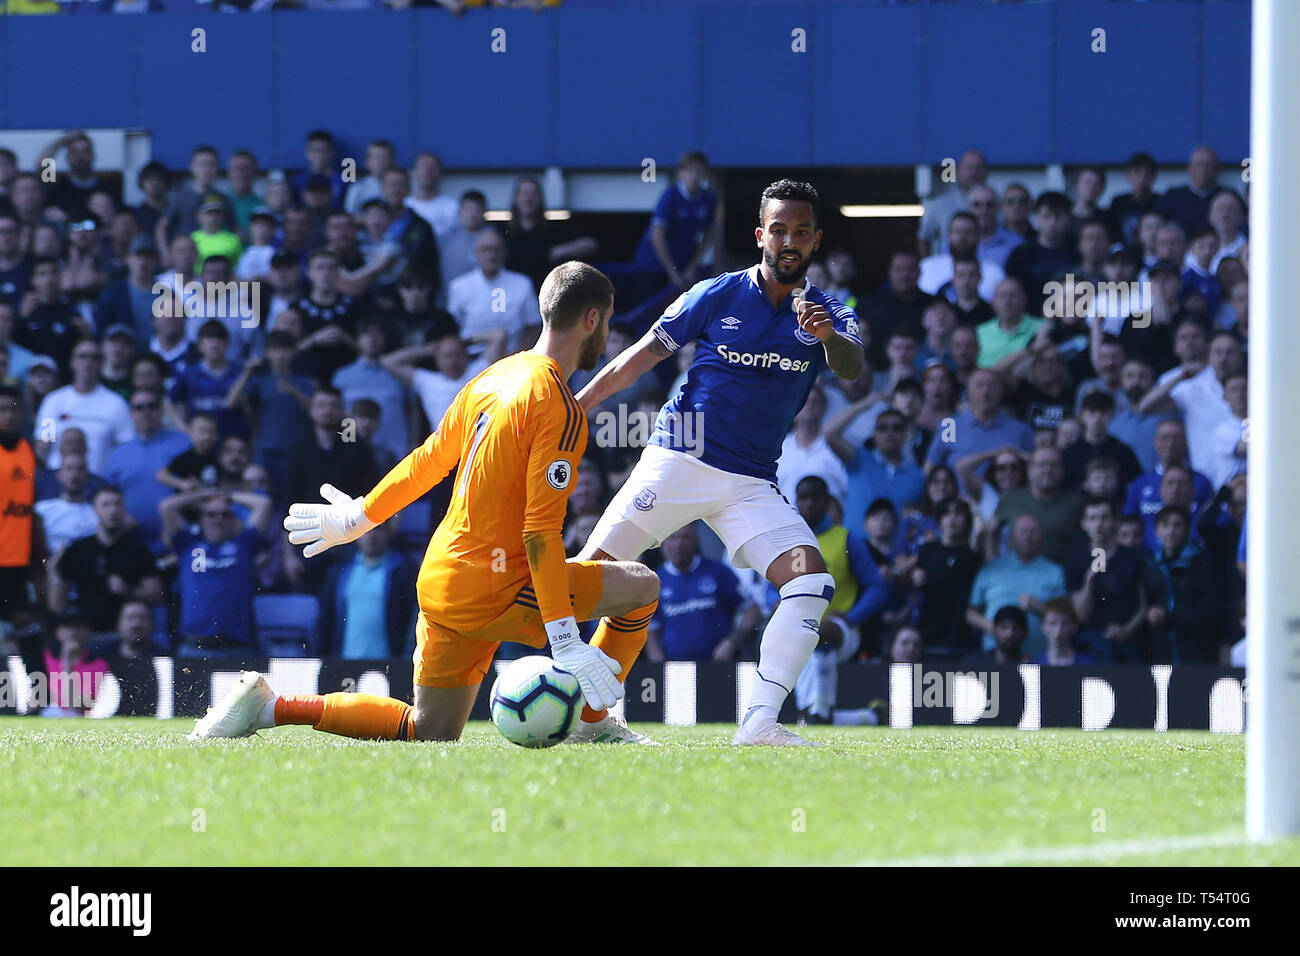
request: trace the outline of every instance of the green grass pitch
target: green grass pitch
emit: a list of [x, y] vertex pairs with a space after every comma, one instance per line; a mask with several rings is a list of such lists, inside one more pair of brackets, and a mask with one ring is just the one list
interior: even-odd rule
[[458, 745], [357, 742], [292, 727], [237, 741], [186, 742], [191, 720], [43, 721], [0, 719], [0, 862], [7, 865], [865, 864], [1122, 864], [1200, 865], [1300, 863], [1300, 838], [1260, 847], [1244, 839], [1244, 738], [1190, 732], [809, 728], [825, 749], [730, 748], [730, 726], [641, 727], [666, 743], [662, 748], [578, 746], [532, 751], [511, 746], [488, 724], [472, 724]]

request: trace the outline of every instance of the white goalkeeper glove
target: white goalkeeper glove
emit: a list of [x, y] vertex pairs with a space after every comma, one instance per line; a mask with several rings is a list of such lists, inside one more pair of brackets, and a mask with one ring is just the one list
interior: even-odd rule
[[306, 544], [302, 556], [309, 558], [338, 545], [353, 542], [376, 526], [364, 513], [364, 500], [360, 497], [352, 498], [330, 484], [323, 484], [319, 493], [330, 504], [294, 503], [283, 523], [292, 545]]
[[624, 695], [624, 688], [616, 676], [620, 669], [620, 664], [599, 649], [583, 641], [579, 635], [576, 619], [572, 616], [563, 619], [546, 623], [545, 627], [555, 663], [578, 680], [585, 702], [594, 710], [604, 710], [614, 705]]

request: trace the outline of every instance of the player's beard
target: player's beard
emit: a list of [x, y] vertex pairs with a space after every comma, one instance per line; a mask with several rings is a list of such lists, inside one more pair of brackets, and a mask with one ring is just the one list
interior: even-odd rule
[[608, 334], [608, 326], [602, 323], [602, 328], [584, 340], [580, 348], [578, 359], [578, 368], [585, 371], [590, 371], [596, 368], [607, 344]]
[[792, 267], [783, 266], [780, 261], [779, 256], [790, 250], [783, 250], [779, 253], [774, 253], [765, 247], [763, 255], [764, 261], [775, 278], [777, 282], [783, 285], [795, 285], [801, 283], [811, 263], [811, 259], [801, 257], [799, 263]]

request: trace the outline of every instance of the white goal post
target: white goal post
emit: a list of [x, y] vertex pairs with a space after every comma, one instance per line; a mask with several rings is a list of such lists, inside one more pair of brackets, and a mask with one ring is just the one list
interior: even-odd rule
[[1300, 266], [1300, 70], [1300, 3], [1295, 0], [1254, 0], [1252, 25], [1250, 253], [1251, 257], [1249, 395], [1251, 416], [1248, 489], [1247, 620], [1248, 637], [1247, 834], [1253, 840], [1267, 840], [1300, 833], [1300, 316], [1294, 296], [1294, 278]]

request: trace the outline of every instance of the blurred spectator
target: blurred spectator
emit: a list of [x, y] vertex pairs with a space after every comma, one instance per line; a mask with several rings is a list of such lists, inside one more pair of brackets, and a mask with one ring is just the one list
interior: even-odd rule
[[54, 359], [61, 374], [68, 378], [72, 378], [71, 357], [74, 347], [88, 332], [85, 321], [65, 300], [61, 288], [62, 268], [58, 260], [34, 256], [30, 261], [30, 287], [19, 307], [19, 320], [13, 332], [15, 341], [36, 355], [45, 355]]
[[0, 511], [0, 620], [17, 632], [34, 621], [33, 569], [40, 567], [46, 556], [44, 534], [39, 520], [34, 520], [36, 458], [31, 446], [21, 434], [23, 417], [20, 395], [13, 386], [0, 386], [0, 493], [4, 506]]
[[1120, 476], [1120, 466], [1110, 458], [1101, 457], [1090, 460], [1085, 469], [1085, 476], [1080, 490], [1086, 498], [1102, 498], [1113, 503], [1118, 516], [1124, 503], [1124, 485]]
[[234, 223], [234, 219], [227, 219], [221, 195], [214, 192], [205, 195], [198, 209], [197, 215], [199, 227], [190, 234], [198, 253], [196, 267], [201, 270], [208, 257], [216, 255], [224, 256], [232, 263], [237, 263], [243, 252], [243, 244], [238, 235], [228, 227]]
[[[1172, 463], [1165, 466], [1156, 490], [1156, 502], [1144, 500], [1149, 493], [1146, 486], [1139, 491], [1138, 512], [1144, 521], [1144, 546], [1147, 553], [1152, 553], [1160, 546], [1154, 517], [1166, 507], [1180, 507], [1187, 511], [1190, 521], [1206, 507], [1212, 496], [1212, 488], [1207, 481], [1184, 465]], [[1194, 538], [1197, 533], [1193, 525], [1190, 532]], [[1197, 482], [1196, 477], [1201, 477], [1203, 481]]]
[[634, 263], [641, 276], [628, 304], [632, 306], [668, 284], [684, 292], [703, 276], [702, 266], [720, 239], [721, 221], [717, 194], [707, 185], [710, 170], [707, 158], [703, 153], [691, 151], [685, 154], [678, 165], [673, 182], [661, 195], [635, 254]]
[[125, 400], [98, 382], [103, 352], [93, 340], [85, 340], [78, 343], [72, 353], [73, 376], [71, 384], [55, 389], [44, 398], [37, 413], [38, 455], [44, 458], [50, 467], [59, 467], [59, 453], [55, 445], [58, 435], [67, 428], [78, 427], [85, 435], [87, 446], [87, 467], [96, 473], [104, 471], [111, 448], [135, 437], [129, 410]]
[[85, 457], [68, 452], [58, 469], [57, 475], [60, 491], [58, 497], [39, 500], [35, 503], [35, 510], [44, 529], [46, 551], [51, 554], [61, 551], [70, 541], [93, 534], [99, 524], [94, 509], [87, 497], [86, 488], [89, 475]]
[[475, 253], [479, 240], [486, 230], [492, 231], [485, 218], [487, 203], [486, 197], [479, 190], [467, 190], [460, 196], [457, 223], [439, 242], [442, 286], [439, 290], [439, 302], [446, 302], [449, 294], [450, 284], [456, 279], [474, 270], [478, 265]]
[[1242, 635], [1237, 610], [1245, 597], [1245, 582], [1237, 561], [1239, 547], [1244, 538], [1243, 532], [1247, 495], [1247, 480], [1244, 474], [1233, 478], [1223, 485], [1197, 521], [1197, 529], [1213, 564], [1214, 570], [1218, 640], [1220, 644], [1233, 645]]
[[830, 251], [826, 260], [826, 267], [829, 282], [823, 288], [828, 294], [851, 309], [857, 309], [857, 297], [852, 286], [857, 274], [856, 266], [850, 254], [842, 249]]
[[949, 235], [948, 227], [954, 214], [967, 209], [970, 194], [975, 187], [984, 184], [988, 175], [988, 164], [982, 153], [974, 149], [963, 152], [959, 159], [955, 171], [955, 184], [924, 201], [924, 212], [918, 231], [918, 247], [923, 255], [948, 252], [945, 243]]
[[1044, 666], [1092, 666], [1096, 663], [1092, 658], [1076, 650], [1075, 639], [1079, 629], [1079, 622], [1073, 606], [1067, 598], [1056, 598], [1046, 603], [1043, 618], [1043, 630], [1047, 646], [1046, 651], [1032, 662]]
[[[107, 180], [94, 170], [95, 152], [91, 139], [79, 129], [64, 134], [46, 146], [36, 164], [41, 169], [46, 159], [55, 160], [58, 173], [46, 199], [48, 205], [62, 210], [68, 221], [84, 219], [90, 211], [88, 205], [89, 197], [97, 191], [106, 192], [116, 205], [122, 203], [121, 183]], [[62, 150], [65, 155], [66, 169], [57, 167], [57, 157]]]
[[384, 174], [396, 165], [396, 152], [392, 143], [383, 139], [374, 139], [367, 145], [365, 156], [365, 169], [367, 174], [349, 186], [344, 198], [343, 208], [354, 217], [361, 217], [364, 204], [370, 200], [380, 198], [381, 192], [381, 182]]
[[1221, 189], [1217, 183], [1219, 164], [1217, 156], [1209, 147], [1201, 146], [1193, 150], [1189, 158], [1187, 168], [1189, 184], [1169, 189], [1157, 203], [1157, 210], [1180, 225], [1185, 232], [1189, 233], [1206, 223], [1211, 200]]
[[376, 318], [362, 320], [357, 327], [358, 358], [337, 371], [331, 383], [342, 392], [345, 407], [352, 408], [358, 399], [367, 398], [376, 402], [382, 410], [382, 418], [373, 442], [377, 455], [381, 450], [397, 461], [410, 452], [412, 436], [406, 414], [407, 389], [401, 380], [385, 368], [381, 361], [386, 349], [384, 324]]
[[979, 565], [979, 558], [969, 545], [973, 520], [969, 504], [962, 499], [949, 499], [939, 509], [940, 538], [923, 543], [918, 552], [916, 567], [911, 571], [910, 583], [919, 593], [918, 628], [925, 647], [936, 653], [965, 653], [976, 649], [966, 614], [974, 581]]
[[[279, 329], [282, 315], [287, 310], [296, 310], [295, 304], [300, 301], [306, 290], [303, 273], [296, 255], [288, 252], [279, 251], [271, 256], [269, 277], [266, 283], [270, 286], [271, 296], [267, 312], [272, 318], [271, 331]], [[302, 316], [299, 312], [298, 319], [302, 322]], [[300, 329], [299, 338], [303, 334]]]
[[1091, 499], [1085, 503], [1081, 526], [1087, 538], [1074, 545], [1065, 563], [1066, 581], [1079, 625], [1085, 629], [1078, 643], [1099, 663], [1141, 661], [1143, 657], [1142, 635], [1148, 603], [1147, 589], [1144, 579], [1144, 558], [1140, 551], [1119, 545], [1117, 513], [1112, 502], [1106, 499]]
[[1003, 445], [996, 448], [970, 454], [954, 462], [954, 468], [961, 486], [976, 504], [981, 521], [992, 521], [1002, 495], [1009, 489], [1024, 487], [1027, 482], [1027, 453], [1020, 447], [1013, 445]]
[[1213, 230], [1208, 224], [1198, 228], [1192, 233], [1190, 247], [1183, 263], [1182, 280], [1182, 294], [1188, 308], [1192, 309], [1197, 299], [1196, 311], [1211, 318], [1218, 312], [1222, 293], [1213, 270], [1219, 243]]
[[131, 526], [121, 489], [106, 485], [95, 494], [92, 504], [98, 525], [92, 534], [73, 540], [49, 562], [49, 609], [56, 615], [64, 613], [71, 603], [83, 609], [94, 632], [106, 633], [114, 627], [123, 601], [129, 598], [145, 600], [152, 605], [161, 604], [164, 594], [163, 583], [151, 551]]
[[458, 204], [456, 200], [440, 193], [444, 173], [441, 159], [433, 152], [425, 151], [417, 154], [411, 168], [412, 191], [405, 201], [406, 206], [414, 210], [432, 227], [439, 242], [456, 227], [458, 219]]
[[[163, 541], [177, 553], [180, 606], [177, 657], [235, 657], [256, 655], [252, 626], [252, 600], [255, 587], [255, 557], [264, 545], [272, 507], [269, 497], [245, 492], [213, 493], [207, 489], [176, 495], [162, 501], [161, 510]], [[199, 507], [200, 520], [197, 532], [181, 526], [181, 511], [196, 503]], [[249, 509], [251, 516], [248, 525], [242, 527], [231, 508], [234, 501]]]
[[1122, 483], [1127, 486], [1141, 475], [1141, 467], [1133, 450], [1109, 432], [1116, 411], [1114, 398], [1106, 391], [1095, 391], [1084, 397], [1078, 417], [1084, 431], [1080, 440], [1064, 449], [1065, 478], [1064, 483], [1067, 487], [1076, 488], [1082, 484], [1089, 461], [1101, 457], [1109, 458], [1120, 466]]
[[[915, 664], [921, 662], [923, 653], [922, 635], [918, 628], [904, 625], [897, 628], [888, 640], [887, 655], [883, 655], [885, 660], [890, 663], [902, 663]], [[877, 721], [877, 723], [888, 723], [886, 719]]]
[[12, 306], [25, 298], [30, 279], [30, 267], [23, 247], [21, 230], [18, 218], [0, 208], [0, 298]]
[[[947, 251], [930, 255], [920, 262], [919, 287], [929, 295], [938, 294], [946, 284], [952, 280], [955, 261], [978, 258], [980, 230], [976, 217], [969, 212], [959, 211], [952, 216], [947, 232]], [[998, 284], [1005, 276], [1003, 269], [995, 260], [979, 257], [981, 277], [979, 290], [982, 297], [991, 299]]]
[[1070, 224], [1068, 231], [1072, 238], [1076, 240], [1080, 237], [1084, 224], [1097, 218], [1099, 214], [1098, 201], [1105, 191], [1106, 178], [1104, 170], [1097, 166], [1082, 166], [1075, 172], [1073, 180], [1073, 200], [1070, 210]]
[[[498, 359], [505, 350], [505, 335], [500, 331], [479, 341], [486, 346], [481, 357], [471, 360], [467, 344], [458, 334], [449, 334], [427, 344], [400, 349], [383, 357], [380, 363], [400, 381], [413, 389], [420, 401], [430, 429], [436, 429], [455, 396], [465, 384]], [[431, 356], [436, 360], [437, 370], [431, 371], [417, 366], [415, 362]]]
[[341, 392], [330, 386], [319, 386], [312, 395], [309, 410], [313, 433], [299, 438], [289, 446], [287, 495], [291, 502], [313, 502], [319, 500], [319, 486], [327, 480], [351, 496], [366, 494], [379, 479], [372, 449], [364, 440], [348, 440], [342, 432], [343, 404]]
[[338, 369], [351, 362], [357, 349], [354, 338], [358, 307], [354, 300], [339, 290], [339, 264], [334, 254], [322, 249], [311, 253], [308, 264], [308, 278], [310, 286], [308, 294], [294, 303], [293, 308], [302, 316], [304, 337], [298, 344], [299, 351], [307, 354], [313, 361], [319, 381], [328, 381]]
[[[12, 341], [11, 337], [16, 317], [16, 311], [12, 302], [0, 298], [0, 345], [6, 350], [8, 359], [8, 370], [5, 378], [13, 382], [20, 382], [24, 380], [35, 356], [31, 351]], [[0, 217], [0, 233], [3, 233], [3, 217]]]
[[1210, 343], [1208, 364], [1203, 366], [1195, 361], [1186, 361], [1177, 376], [1168, 376], [1147, 395], [1138, 408], [1139, 412], [1148, 413], [1158, 409], [1167, 395], [1184, 415], [1191, 466], [1202, 474], [1214, 469], [1214, 434], [1219, 425], [1232, 420], [1232, 413], [1224, 396], [1224, 381], [1243, 367], [1243, 354], [1238, 340], [1229, 333], [1220, 332]]
[[916, 415], [916, 425], [933, 434], [937, 432], [945, 419], [955, 415], [962, 386], [958, 382], [955, 372], [946, 365], [940, 363], [927, 366], [921, 374], [922, 404]]
[[228, 184], [229, 188], [226, 194], [234, 211], [234, 219], [227, 222], [228, 226], [242, 236], [247, 237], [250, 233], [251, 218], [254, 212], [263, 205], [264, 199], [256, 192], [255, 183], [258, 172], [258, 162], [255, 156], [247, 150], [240, 149], [232, 153], [227, 163]]
[[388, 317], [396, 340], [393, 344], [398, 348], [411, 347], [433, 342], [449, 335], [458, 335], [459, 328], [454, 317], [448, 312], [434, 303], [435, 290], [431, 281], [419, 272], [408, 270], [401, 273], [397, 286], [398, 298], [396, 311]]
[[937, 539], [941, 535], [938, 520], [945, 503], [958, 498], [959, 490], [955, 473], [946, 465], [936, 465], [926, 473], [922, 493], [918, 501], [902, 511], [899, 530], [899, 541], [902, 552], [913, 557], [924, 542]]
[[1004, 191], [1001, 202], [1002, 225], [1009, 231], [1019, 236], [1026, 241], [1032, 240], [1036, 233], [1030, 221], [1030, 215], [1033, 204], [1033, 197], [1025, 186], [1019, 183], [1011, 183]]
[[861, 629], [882, 610], [889, 596], [889, 588], [878, 570], [862, 535], [834, 521], [829, 514], [830, 498], [826, 482], [814, 474], [798, 481], [796, 501], [801, 516], [817, 536], [819, 548], [835, 581], [835, 594], [819, 626], [819, 642], [812, 656], [798, 677], [794, 690], [796, 706], [808, 722], [829, 723], [837, 700], [838, 665], [855, 657], [861, 645]]
[[[235, 212], [228, 197], [214, 191], [214, 184], [219, 172], [219, 158], [216, 150], [210, 146], [198, 146], [192, 151], [189, 168], [191, 180], [176, 190], [172, 195], [155, 228], [155, 240], [159, 248], [171, 248], [171, 242], [180, 235], [189, 236], [199, 227], [198, 212], [210, 193], [215, 194], [222, 207], [225, 222], [236, 222]], [[176, 268], [178, 263], [172, 262], [171, 267]]]
[[129, 397], [131, 390], [130, 382], [132, 362], [136, 354], [134, 344], [134, 331], [126, 325], [109, 326], [104, 332], [101, 341], [103, 357], [100, 378], [100, 382], [112, 392], [125, 399]]
[[1029, 347], [1043, 324], [1043, 320], [1034, 318], [1025, 312], [1027, 300], [1021, 282], [1012, 278], [1006, 278], [999, 283], [991, 301], [996, 317], [976, 327], [980, 347], [978, 363], [981, 368], [993, 368], [1000, 365], [1003, 361]]
[[975, 328], [959, 325], [954, 331], [950, 340], [950, 352], [953, 362], [953, 369], [958, 385], [957, 393], [959, 400], [968, 389], [971, 377], [978, 367], [979, 341]]
[[1075, 391], [1065, 365], [1058, 350], [1040, 336], [1032, 340], [1030, 346], [1005, 358], [998, 366], [1009, 383], [1010, 403], [1016, 410], [1017, 416], [1037, 432], [1043, 430], [1056, 431], [1075, 406]]
[[1031, 655], [1024, 650], [1026, 643], [1042, 644], [1034, 656], [1042, 656], [1046, 647], [1045, 639], [1034, 641], [1029, 626], [1029, 618], [1021, 607], [1014, 605], [1007, 605], [1000, 608], [990, 621], [986, 641], [988, 649], [966, 655], [959, 666], [964, 670], [982, 670], [1014, 666], [1031, 660]]
[[1123, 403], [1117, 402], [1116, 416], [1111, 425], [1110, 432], [1133, 450], [1144, 472], [1152, 470], [1157, 463], [1154, 441], [1159, 425], [1170, 418], [1170, 413], [1144, 413], [1137, 411], [1154, 384], [1154, 376], [1150, 365], [1142, 359], [1132, 358], [1125, 362], [1120, 371], [1120, 385], [1125, 398]]
[[89, 652], [92, 630], [84, 614], [78, 611], [71, 611], [61, 616], [56, 623], [54, 650], [47, 649], [44, 654], [44, 664], [49, 692], [49, 705], [40, 709], [41, 717], [82, 717], [90, 712], [108, 669], [107, 663], [101, 658], [92, 656]]
[[1065, 471], [1062, 455], [1054, 446], [1044, 446], [1032, 451], [1029, 462], [1027, 487], [1008, 489], [1001, 497], [994, 518], [999, 523], [1012, 523], [1023, 514], [1034, 515], [1039, 525], [1043, 554], [1057, 565], [1065, 561], [1078, 534], [1083, 501], [1077, 490], [1065, 488], [1063, 483]]
[[936, 298], [923, 313], [922, 324], [925, 334], [924, 340], [919, 343], [913, 365], [912, 375], [920, 376], [931, 363], [940, 363], [951, 369], [950, 339], [957, 324], [955, 311], [950, 303], [943, 299]]
[[974, 215], [979, 228], [978, 259], [990, 261], [1003, 270], [1012, 250], [1024, 242], [1024, 237], [999, 225], [999, 200], [995, 190], [985, 185], [979, 185], [970, 190], [968, 195], [970, 212]]
[[215, 416], [221, 434], [247, 435], [250, 431], [248, 421], [241, 408], [230, 403], [228, 399], [243, 370], [242, 364], [228, 361], [230, 338], [226, 327], [220, 320], [210, 319], [200, 327], [198, 337], [199, 361], [185, 366], [177, 371], [169, 396], [185, 421], [196, 413], [205, 412]]
[[381, 524], [358, 540], [354, 553], [336, 560], [330, 567], [320, 594], [321, 615], [319, 625], [324, 638], [324, 653], [348, 659], [379, 660], [401, 657], [405, 647], [415, 599], [415, 580], [419, 565], [391, 547], [392, 532], [387, 524]]
[[837, 436], [827, 433], [826, 439], [844, 463], [847, 476], [847, 490], [843, 505], [843, 525], [857, 534], [863, 527], [867, 506], [878, 497], [888, 498], [900, 512], [920, 499], [925, 485], [925, 475], [919, 466], [903, 453], [905, 422], [903, 416], [893, 409], [885, 409], [876, 418], [873, 437], [862, 446], [855, 448]]
[[[827, 404], [828, 414], [824, 429], [828, 436], [833, 434], [853, 447], [860, 447], [873, 435], [875, 418], [890, 405], [886, 395], [874, 389], [875, 373], [868, 362], [857, 379], [846, 381], [831, 376], [831, 381], [822, 380]], [[676, 382], [669, 393], [676, 390]]]
[[899, 328], [891, 333], [886, 347], [887, 369], [877, 377], [877, 384], [884, 391], [892, 392], [900, 382], [915, 377], [920, 345], [918, 330]]
[[1070, 203], [1062, 193], [1047, 190], [1038, 196], [1035, 206], [1037, 236], [1014, 249], [1007, 260], [1006, 274], [1019, 280], [1032, 310], [1038, 314], [1047, 295], [1046, 284], [1056, 276], [1069, 272], [1076, 264], [1076, 250], [1067, 237]]
[[308, 132], [304, 153], [308, 167], [291, 178], [291, 184], [301, 202], [309, 181], [314, 177], [324, 177], [329, 184], [332, 206], [341, 207], [347, 184], [343, 181], [340, 165], [336, 160], [337, 151], [334, 137], [327, 130], [318, 129]]
[[[409, 453], [409, 447], [399, 453], [375, 445], [375, 438], [384, 419], [383, 407], [376, 401], [366, 398], [358, 398], [350, 409], [350, 417], [354, 420], [357, 436], [370, 443], [375, 454], [378, 473], [382, 476], [387, 474], [397, 463]], [[412, 440], [411, 447], [417, 443]]]
[[414, 210], [406, 206], [405, 201], [410, 193], [410, 178], [408, 172], [399, 166], [385, 172], [382, 181], [381, 197], [387, 206], [392, 218], [385, 237], [386, 241], [396, 245], [404, 257], [402, 266], [422, 272], [437, 286], [442, 286], [439, 244], [432, 227]]
[[1209, 205], [1207, 219], [1217, 241], [1216, 251], [1209, 265], [1209, 272], [1217, 273], [1224, 259], [1237, 256], [1248, 241], [1243, 229], [1246, 219], [1245, 205], [1236, 193], [1225, 189], [1214, 195]]
[[894, 252], [890, 259], [887, 282], [863, 298], [861, 314], [870, 317], [871, 340], [867, 346], [868, 361], [875, 368], [884, 369], [888, 364], [885, 353], [889, 335], [898, 327], [915, 328], [920, 326], [924, 311], [932, 297], [921, 291], [917, 284], [920, 277], [919, 260], [915, 253], [908, 251]]
[[1150, 663], [1209, 663], [1216, 659], [1212, 654], [1215, 596], [1212, 562], [1203, 547], [1189, 538], [1190, 522], [1187, 510], [1177, 505], [1164, 508], [1156, 515], [1155, 522], [1159, 546], [1149, 561], [1163, 590], [1152, 603], [1147, 619], [1153, 630], [1150, 658]]
[[271, 263], [276, 251], [273, 241], [277, 225], [274, 215], [263, 207], [259, 207], [250, 214], [248, 227], [249, 243], [237, 261], [235, 271], [236, 277], [241, 280], [261, 279], [269, 277], [271, 269]]
[[930, 446], [927, 456], [927, 470], [935, 465], [956, 461], [972, 454], [1010, 444], [1017, 446], [1028, 452], [1034, 449], [1033, 433], [1027, 425], [1003, 413], [1001, 408], [1003, 393], [1002, 379], [991, 370], [979, 369], [971, 374], [968, 388], [970, 409], [954, 416], [951, 422], [943, 425]]
[[448, 292], [448, 310], [457, 320], [463, 337], [472, 339], [503, 328], [508, 336], [508, 349], [515, 350], [526, 346], [526, 330], [541, 326], [537, 293], [527, 276], [504, 269], [505, 241], [495, 229], [484, 229], [478, 235], [475, 250], [478, 268], [451, 281]]
[[188, 424], [189, 445], [157, 471], [156, 478], [159, 483], [181, 492], [191, 492], [205, 487], [214, 488], [219, 482], [217, 455], [219, 432], [216, 416], [208, 412], [199, 412], [192, 416]]
[[956, 318], [960, 325], [975, 327], [993, 318], [994, 312], [991, 305], [979, 294], [983, 276], [980, 264], [977, 259], [954, 261], [953, 268], [953, 278], [945, 287], [944, 295], [954, 308]]
[[1013, 522], [1010, 539], [1011, 553], [989, 561], [978, 573], [971, 591], [970, 606], [967, 611], [967, 622], [984, 633], [984, 647], [990, 649], [1003, 643], [995, 633], [995, 623], [1001, 610], [1012, 608], [1027, 616], [1028, 636], [1022, 640], [1029, 655], [1036, 656], [1046, 650], [1041, 628], [1041, 615], [1047, 600], [1066, 595], [1067, 591], [1062, 567], [1042, 556], [1043, 533], [1041, 524], [1033, 514], [1020, 514]]
[[649, 628], [646, 649], [647, 659], [653, 662], [687, 660], [734, 660], [740, 647], [759, 623], [758, 610], [744, 597], [735, 573], [728, 565], [700, 556], [698, 534], [694, 525], [687, 525], [666, 538], [661, 547], [663, 560], [658, 569], [661, 585], [660, 602]]
[[160, 531], [159, 505], [171, 490], [157, 479], [157, 473], [191, 445], [186, 434], [162, 427], [162, 398], [157, 391], [140, 389], [131, 393], [129, 404], [135, 437], [115, 447], [109, 455], [104, 474], [111, 484], [122, 490], [127, 512], [139, 525], [147, 544], [159, 538]]
[[1102, 391], [1110, 394], [1114, 401], [1116, 411], [1128, 408], [1130, 403], [1121, 383], [1121, 374], [1126, 358], [1124, 346], [1119, 337], [1101, 333], [1101, 323], [1093, 320], [1091, 324], [1089, 356], [1091, 369], [1097, 376], [1082, 381], [1076, 393], [1076, 411], [1080, 410], [1085, 395], [1095, 391]]
[[167, 211], [167, 197], [170, 175], [165, 165], [155, 159], [143, 165], [137, 175], [137, 184], [145, 199], [140, 204], [132, 208], [142, 233], [154, 239], [156, 247], [157, 225]]
[[572, 237], [561, 225], [547, 220], [541, 183], [533, 176], [523, 176], [516, 181], [511, 206], [511, 218], [505, 233], [507, 249], [506, 267], [528, 276], [538, 290], [553, 267], [565, 261], [588, 259], [598, 250], [598, 241], [590, 236]]
[[152, 609], [148, 602], [135, 598], [128, 598], [123, 601], [116, 620], [116, 629], [91, 645], [91, 652], [110, 661], [139, 659], [167, 655], [167, 649], [154, 640], [154, 619]]
[[844, 465], [821, 430], [826, 407], [825, 395], [820, 387], [814, 386], [800, 411], [795, 415], [791, 430], [783, 441], [781, 454], [777, 464], [777, 484], [787, 500], [795, 500], [797, 484], [805, 477], [811, 475], [821, 476], [826, 482], [832, 497], [842, 505], [846, 498], [848, 479]]
[[1236, 475], [1245, 474], [1247, 467], [1248, 415], [1248, 384], [1245, 370], [1229, 374], [1223, 383], [1224, 397], [1231, 413], [1231, 418], [1225, 420], [1216, 427], [1212, 437], [1211, 471], [1208, 476], [1214, 488], [1220, 488]]
[[1108, 211], [1111, 232], [1115, 237], [1131, 246], [1138, 245], [1139, 222], [1144, 215], [1154, 211], [1161, 197], [1153, 189], [1157, 173], [1156, 161], [1147, 153], [1140, 152], [1131, 155], [1126, 164], [1126, 176], [1131, 192], [1116, 195], [1111, 201]]

